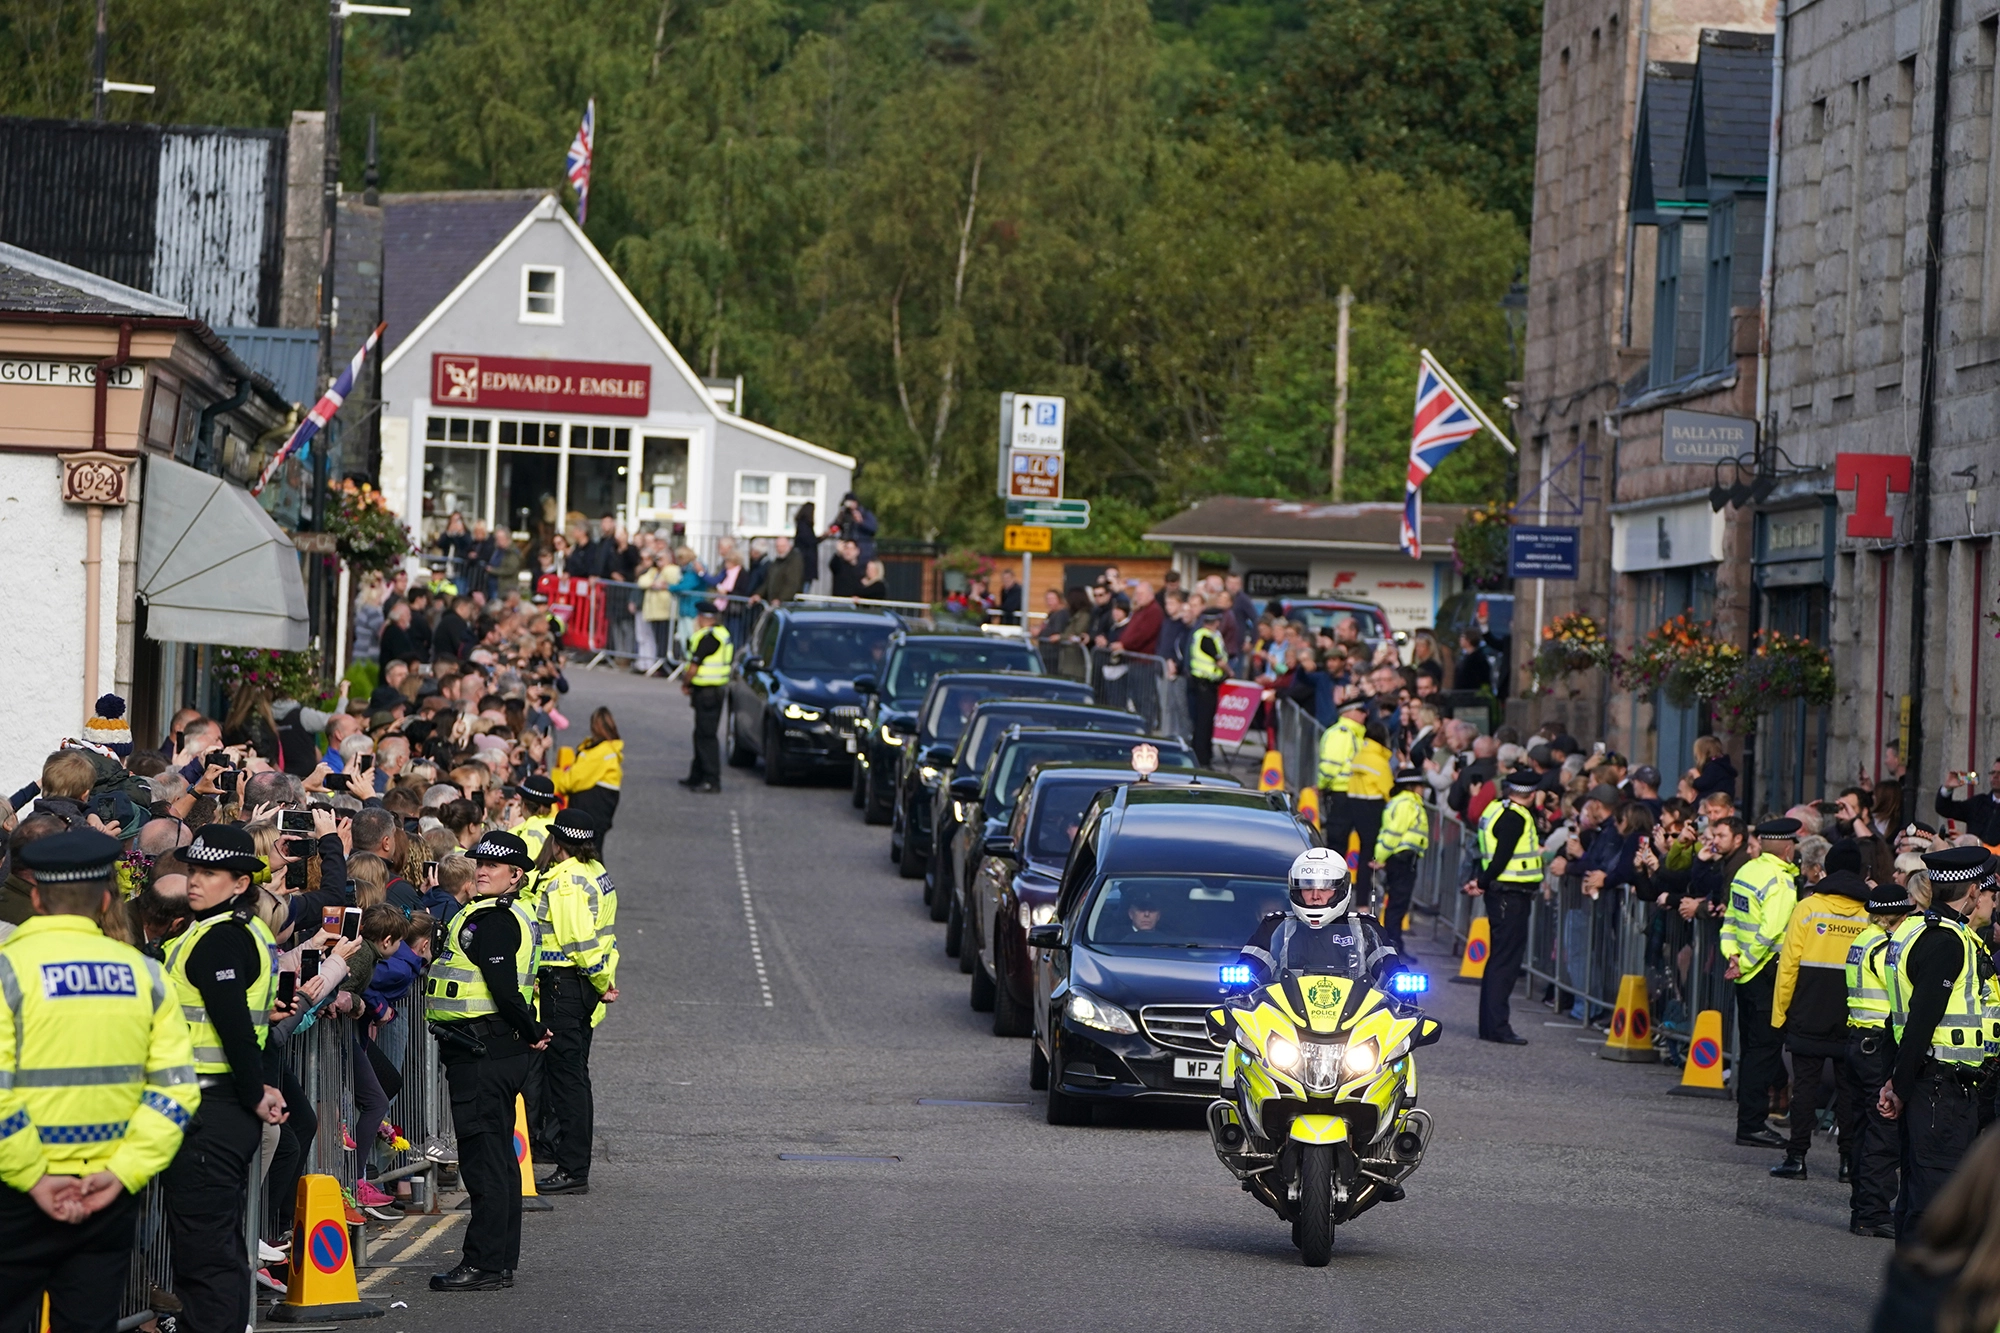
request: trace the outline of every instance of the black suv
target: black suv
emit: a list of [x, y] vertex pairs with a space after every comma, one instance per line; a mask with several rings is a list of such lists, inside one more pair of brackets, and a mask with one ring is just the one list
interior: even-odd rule
[[854, 680], [877, 673], [902, 622], [891, 614], [780, 605], [767, 610], [744, 644], [739, 645], [728, 697], [727, 737], [730, 763], [746, 768], [763, 758], [767, 783], [777, 785], [807, 771], [848, 764], [855, 749], [854, 730], [863, 710]]
[[1002, 698], [1091, 705], [1094, 695], [1089, 685], [1057, 676], [1032, 677], [1018, 672], [952, 672], [937, 675], [917, 712], [918, 724], [913, 741], [901, 747], [891, 825], [890, 857], [904, 878], [922, 878], [933, 860], [932, 807], [959, 740], [984, 701]]
[[855, 688], [866, 698], [857, 734], [857, 761], [853, 776], [853, 803], [863, 810], [865, 823], [888, 824], [892, 815], [900, 751], [913, 740], [917, 727], [917, 712], [934, 676], [947, 671], [1005, 671], [1042, 675], [1041, 656], [1024, 635], [910, 627], [892, 635], [880, 673], [855, 678]]

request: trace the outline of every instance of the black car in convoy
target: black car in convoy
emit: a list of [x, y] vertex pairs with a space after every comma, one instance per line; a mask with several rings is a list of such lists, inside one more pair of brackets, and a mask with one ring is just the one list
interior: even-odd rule
[[983, 701], [1001, 697], [1089, 704], [1094, 696], [1087, 684], [1055, 676], [1030, 676], [1017, 672], [953, 672], [937, 675], [917, 711], [917, 729], [912, 742], [900, 747], [890, 839], [890, 856], [904, 878], [923, 877], [932, 860], [931, 817], [934, 798], [970, 718]]
[[777, 785], [806, 772], [849, 764], [854, 747], [853, 732], [863, 712], [854, 679], [877, 673], [902, 622], [892, 614], [780, 605], [767, 609], [744, 643], [736, 646], [736, 660], [729, 688], [726, 736], [730, 763], [746, 768], [763, 758], [767, 783]]
[[[961, 958], [972, 958], [971, 1007], [978, 1012], [991, 1011], [996, 1036], [1028, 1036], [1032, 1029], [1033, 974], [1025, 933], [1033, 926], [1054, 922], [1058, 884], [1069, 850], [1095, 796], [1108, 789], [1134, 782], [1138, 776], [1130, 767], [1111, 767], [1095, 762], [1064, 761], [1039, 764], [1029, 776], [1004, 835], [987, 839], [979, 869], [968, 892], [967, 932], [961, 942]], [[1230, 788], [1242, 786], [1237, 778], [1221, 773], [1161, 771], [1147, 779], [1153, 785], [1192, 783]]]
[[1042, 660], [1033, 645], [1018, 632], [906, 627], [891, 636], [880, 671], [854, 680], [855, 687], [865, 697], [861, 719], [856, 732], [857, 760], [853, 775], [853, 799], [869, 824], [887, 824], [892, 816], [899, 755], [917, 731], [917, 712], [934, 677], [945, 671], [1004, 671], [1043, 675]]
[[1221, 965], [1235, 962], [1263, 916], [1286, 909], [1288, 871], [1297, 854], [1317, 844], [1311, 829], [1292, 813], [1283, 794], [1151, 782], [1124, 786], [1093, 798], [1060, 877], [1055, 921], [1030, 927], [1026, 939], [1035, 956], [1030, 1086], [1048, 1091], [1047, 1119], [1053, 1124], [1088, 1124], [1097, 1102], [1160, 1101], [1201, 1105], [1217, 1096], [1221, 1048], [1210, 1036], [1205, 1014], [1218, 1003]]
[[948, 895], [945, 940], [946, 954], [959, 958], [961, 972], [972, 971], [972, 954], [963, 949], [965, 920], [971, 907], [966, 895], [977, 874], [987, 839], [1004, 833], [1029, 774], [1040, 764], [1068, 760], [1132, 768], [1138, 745], [1153, 746], [1159, 771], [1193, 771], [1196, 765], [1192, 749], [1181, 740], [1080, 730], [1060, 730], [1015, 726], [1003, 733], [975, 786], [973, 779], [954, 779], [953, 794], [968, 804], [961, 811], [961, 828], [954, 844], [958, 851], [953, 874], [957, 889]]
[[[1144, 721], [1134, 714], [1091, 704], [1012, 699], [987, 701], [977, 707], [931, 795], [931, 844], [924, 899], [934, 921], [945, 922], [958, 882], [958, 866], [969, 859], [959, 844], [963, 820], [978, 799], [963, 793], [975, 789], [1000, 738], [1012, 727], [1102, 731], [1138, 737], [1145, 733]], [[973, 781], [954, 795], [952, 784], [968, 777]]]

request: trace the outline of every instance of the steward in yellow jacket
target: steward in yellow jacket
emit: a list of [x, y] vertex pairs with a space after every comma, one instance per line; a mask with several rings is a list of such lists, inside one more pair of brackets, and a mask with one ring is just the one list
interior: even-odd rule
[[1385, 887], [1384, 912], [1380, 919], [1386, 942], [1400, 953], [1404, 951], [1402, 928], [1413, 895], [1420, 858], [1429, 846], [1429, 813], [1420, 795], [1426, 781], [1421, 770], [1407, 767], [1396, 772], [1394, 794], [1386, 804], [1373, 850], [1372, 867], [1382, 873]]
[[23, 847], [18, 856], [34, 877], [32, 898], [37, 910], [0, 947], [0, 1120], [0, 1329], [40, 1328], [40, 1294], [47, 1289], [54, 1328], [111, 1328], [116, 1322], [129, 1267], [140, 1190], [173, 1159], [201, 1099], [191, 1043], [178, 1000], [157, 962], [103, 935], [96, 922], [110, 909], [119, 842], [93, 829], [47, 835]]
[[590, 716], [591, 735], [566, 762], [553, 769], [549, 775], [555, 791], [568, 797], [569, 806], [586, 810], [594, 817], [599, 833], [597, 844], [600, 850], [613, 824], [622, 786], [622, 740], [609, 708], [599, 707]]
[[[1380, 833], [1387, 798], [1393, 789], [1394, 760], [1387, 745], [1388, 733], [1381, 721], [1370, 721], [1365, 727], [1362, 740], [1348, 765], [1346, 790], [1343, 801], [1348, 825], [1356, 839], [1355, 854], [1357, 903], [1373, 904], [1372, 854]], [[1350, 853], [1347, 836], [1331, 844], [1335, 851], [1344, 856]]]
[[616, 980], [618, 953], [615, 933], [616, 891], [597, 856], [598, 827], [590, 812], [572, 808], [557, 816], [549, 832], [550, 867], [542, 874], [538, 905], [541, 1022], [554, 1034], [542, 1065], [543, 1089], [540, 1141], [549, 1145], [558, 1170], [536, 1187], [542, 1193], [587, 1193], [595, 1110], [588, 1064], [593, 1028], [603, 1018], [602, 1006], [618, 999]]
[[1792, 1130], [1785, 1163], [1774, 1172], [1782, 1178], [1802, 1178], [1817, 1111], [1822, 1071], [1832, 1061], [1836, 1089], [1834, 1106], [1843, 1161], [1852, 1157], [1861, 1134], [1864, 1111], [1859, 1082], [1846, 1057], [1848, 1044], [1847, 960], [1855, 943], [1871, 928], [1867, 913], [1868, 884], [1861, 878], [1859, 848], [1846, 838], [1826, 853], [1827, 872], [1793, 908], [1779, 951], [1771, 1024], [1781, 1032], [1793, 1058]]

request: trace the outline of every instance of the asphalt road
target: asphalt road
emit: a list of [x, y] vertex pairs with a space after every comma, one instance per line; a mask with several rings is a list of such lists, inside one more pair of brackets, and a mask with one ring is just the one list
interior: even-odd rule
[[[423, 1250], [365, 1276], [368, 1297], [392, 1307], [387, 1330], [600, 1329], [1212, 1329], [1221, 1323], [1264, 1329], [1842, 1329], [1866, 1327], [1890, 1244], [1850, 1236], [1831, 1148], [1816, 1148], [1808, 1184], [1769, 1180], [1774, 1154], [1736, 1148], [1727, 1104], [1668, 1097], [1670, 1071], [1600, 1061], [1591, 1042], [1538, 1006], [1516, 1006], [1528, 1048], [1500, 1048], [1473, 1041], [1474, 988], [1441, 984], [1433, 996], [1447, 1035], [1420, 1056], [1423, 1100], [1437, 1120], [1432, 1149], [1402, 1203], [1380, 1207], [1340, 1231], [1331, 1267], [1305, 1270], [1278, 1219], [1241, 1192], [1214, 1157], [1196, 1114], [1131, 1112], [1089, 1128], [1051, 1128], [1027, 1082], [1028, 1042], [994, 1038], [921, 906], [919, 885], [894, 876], [885, 829], [863, 827], [843, 783], [768, 789], [757, 772], [728, 771], [722, 796], [685, 794], [689, 714], [677, 689], [623, 675], [577, 672], [570, 716], [609, 703], [627, 739], [625, 793], [607, 859], [621, 890], [622, 1001], [599, 1030], [594, 1055], [598, 1138], [591, 1193], [526, 1218], [523, 1263], [512, 1291], [446, 1296], [425, 1289], [427, 1274], [454, 1264], [459, 1223], [407, 1230], [396, 1244]], [[890, 1159], [795, 1162], [781, 1153]], [[920, 1098], [999, 1104], [932, 1107]]]

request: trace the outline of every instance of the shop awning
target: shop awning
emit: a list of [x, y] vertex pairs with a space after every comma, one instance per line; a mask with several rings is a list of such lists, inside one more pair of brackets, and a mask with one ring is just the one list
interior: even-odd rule
[[147, 636], [155, 640], [297, 651], [310, 646], [307, 598], [296, 547], [247, 490], [222, 479], [168, 460], [150, 457], [145, 472], [137, 590], [147, 603]]

